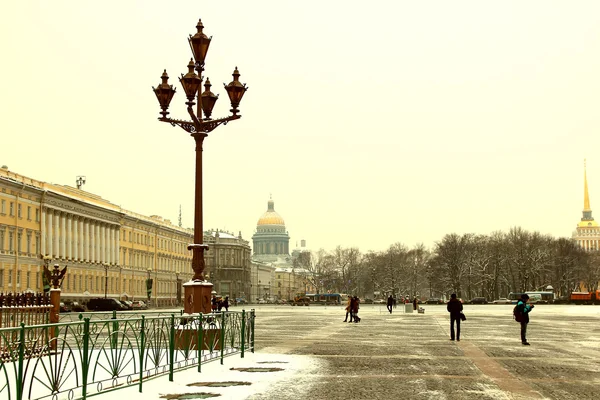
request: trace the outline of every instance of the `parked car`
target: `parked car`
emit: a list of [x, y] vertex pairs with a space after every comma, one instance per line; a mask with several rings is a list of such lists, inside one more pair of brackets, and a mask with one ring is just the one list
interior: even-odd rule
[[443, 304], [443, 301], [439, 298], [430, 298], [424, 303], [429, 304]]
[[235, 301], [236, 306], [237, 304], [242, 305], [247, 304], [247, 301], [243, 298], [236, 298]]
[[258, 304], [267, 304], [267, 300], [263, 299], [259, 299], [258, 302]]
[[493, 301], [492, 303], [495, 304], [511, 304], [512, 302], [512, 301], [506, 298], [500, 298], [498, 299]]
[[470, 304], [488, 304], [488, 302], [486, 298], [484, 297], [474, 297], [470, 302]]
[[123, 311], [127, 309], [121, 302], [115, 299], [109, 298], [96, 298], [89, 300], [87, 306], [89, 311], [111, 311], [115, 310], [119, 311]]
[[382, 299], [375, 299], [377, 300], [373, 300], [373, 304], [386, 304], [386, 300]]
[[62, 302], [60, 302], [59, 308], [59, 312], [61, 313], [65, 313], [73, 311], [72, 310], [70, 306]]
[[368, 298], [364, 298], [361, 302], [363, 304], [373, 304], [373, 299]]
[[76, 301], [65, 301], [65, 304], [69, 307], [70, 307], [73, 312], [84, 312], [87, 310], [86, 309], [83, 305]]
[[132, 309], [135, 310], [147, 310], [148, 308], [145, 302], [141, 300], [137, 300], [132, 302]]
[[133, 310], [133, 302], [128, 300], [122, 300], [121, 303], [129, 310]]

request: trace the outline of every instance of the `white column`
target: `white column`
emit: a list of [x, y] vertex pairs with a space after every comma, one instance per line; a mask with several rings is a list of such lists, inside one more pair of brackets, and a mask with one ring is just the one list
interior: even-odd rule
[[116, 258], [116, 262], [118, 265], [122, 265], [120, 258], [121, 253], [120, 252], [120, 227], [117, 227], [116, 230], [116, 246], [115, 250]]
[[115, 247], [114, 243], [115, 235], [114, 227], [113, 226], [109, 226], [109, 262], [112, 264], [116, 264], [115, 260], [114, 251]]
[[84, 254], [85, 254], [83, 250], [84, 248], [84, 239], [85, 241], [84, 234], [84, 221], [82, 216], [78, 220], [79, 229], [78, 230], [79, 234], [78, 239], [79, 245], [78, 249], [79, 259], [82, 260], [84, 259]]
[[106, 262], [106, 227], [103, 223], [100, 227], [100, 234], [101, 240], [100, 255], [101, 253], [100, 261], [102, 262]]
[[40, 247], [42, 255], [43, 256], [47, 255], [46, 248], [46, 233], [47, 229], [46, 224], [46, 220], [45, 209], [42, 207], [40, 207], [41, 219], [40, 227], [41, 229], [41, 243]]
[[67, 241], [66, 240], [67, 236], [66, 221], [66, 213], [62, 212], [61, 214], [60, 239], [61, 237], [60, 246], [60, 252], [59, 256], [65, 259], [66, 259], [66, 245]]
[[96, 261], [96, 239], [95, 235], [96, 231], [96, 227], [93, 220], [92, 219], [89, 223], [90, 246], [90, 262], [92, 262]]
[[91, 259], [91, 255], [90, 250], [92, 241], [90, 233], [90, 223], [89, 219], [86, 218], [84, 221], [84, 246], [85, 251], [84, 252], [85, 256], [84, 256], [86, 261], [89, 262]]
[[53, 227], [52, 223], [53, 217], [53, 211], [47, 208], [46, 210], [47, 218], [46, 217], [47, 223], [47, 241], [45, 249], [45, 253], [51, 257], [52, 257], [53, 250], [52, 252], [53, 233]]
[[97, 262], [101, 262], [102, 261], [101, 250], [102, 241], [100, 231], [101, 233], [101, 228], [99, 224], [99, 222], [95, 222], [95, 237], [96, 247], [95, 251], [96, 251], [95, 257], [95, 261]]
[[79, 231], [78, 227], [79, 223], [79, 217], [77, 216], [73, 216], [72, 219], [73, 231], [72, 242], [73, 249], [72, 258], [76, 260], [79, 259], [79, 234], [78, 236]]
[[54, 214], [54, 230], [53, 251], [53, 258], [58, 258], [59, 256], [59, 246], [60, 238], [59, 231], [60, 221], [60, 217], [59, 212], [55, 211]]
[[73, 238], [72, 231], [72, 215], [68, 213], [67, 218], [67, 241], [66, 254], [68, 259], [72, 259], [73, 257], [73, 249], [72, 242]]

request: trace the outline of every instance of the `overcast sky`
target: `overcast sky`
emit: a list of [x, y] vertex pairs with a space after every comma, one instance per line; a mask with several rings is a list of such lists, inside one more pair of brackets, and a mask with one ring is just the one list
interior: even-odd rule
[[293, 247], [303, 238], [311, 249], [357, 246], [361, 251], [385, 249], [394, 242], [431, 246], [447, 233], [488, 233], [516, 226], [557, 236], [571, 236], [583, 208], [583, 158], [587, 158], [591, 208], [600, 212], [600, 159], [596, 155], [600, 142], [600, 3], [596, 1], [300, 1], [143, 1], [6, 1], [0, 5], [4, 23], [0, 24], [2, 94], [0, 101], [0, 162], [12, 171], [43, 181], [74, 186], [77, 175], [88, 177], [83, 188], [125, 208], [146, 215], [158, 214], [177, 223], [180, 204], [185, 227], [193, 226], [194, 142], [184, 130], [157, 121], [160, 109], [151, 88], [158, 85], [165, 67], [178, 91], [169, 108], [173, 118], [186, 118], [183, 90], [176, 78], [185, 71], [191, 55], [187, 40], [201, 17], [207, 34], [213, 37], [206, 61], [206, 73], [220, 97], [212, 117], [228, 116], [230, 107], [222, 83], [228, 83], [236, 65], [249, 89], [241, 103], [242, 119], [213, 130], [204, 145], [204, 227], [226, 229], [250, 239], [272, 193], [276, 211], [284, 218]]

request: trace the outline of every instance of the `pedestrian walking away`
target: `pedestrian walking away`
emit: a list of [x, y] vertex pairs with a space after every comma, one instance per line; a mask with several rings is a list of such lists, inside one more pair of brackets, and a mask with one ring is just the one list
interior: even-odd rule
[[[348, 296], [347, 306], [345, 308], [346, 312], [346, 316], [344, 321], [342, 322], [352, 322], [352, 308], [351, 310], [352, 302], [352, 296]], [[348, 317], [350, 314], [350, 321], [348, 321]]]
[[417, 310], [418, 306], [418, 301], [416, 297], [416, 295], [413, 300], [413, 310]]
[[390, 314], [392, 314], [392, 308], [394, 303], [394, 299], [393, 298], [390, 294], [387, 300], [387, 308]]
[[529, 322], [529, 314], [534, 307], [535, 306], [531, 304], [527, 304], [529, 300], [529, 296], [526, 294], [522, 294], [521, 299], [517, 304], [514, 311], [516, 322], [520, 322], [521, 328], [521, 340], [523, 345], [530, 345], [526, 337], [527, 330], [527, 326]]
[[[450, 314], [450, 340], [455, 340], [460, 341], [460, 331], [461, 315], [463, 308], [461, 301], [457, 299], [457, 294], [453, 293], [450, 300], [447, 305], [447, 310]], [[454, 324], [456, 321], [456, 331], [455, 333]]]
[[351, 316], [354, 322], [357, 323], [361, 321], [361, 319], [358, 315], [359, 305], [360, 302], [358, 297], [357, 296], [353, 296], [351, 306]]
[[229, 305], [229, 300], [228, 296], [226, 296], [223, 302], [223, 307], [224, 307], [226, 311], [228, 311]]

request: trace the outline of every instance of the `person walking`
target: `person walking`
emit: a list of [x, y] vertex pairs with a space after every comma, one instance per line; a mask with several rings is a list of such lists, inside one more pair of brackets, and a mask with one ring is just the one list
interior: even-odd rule
[[[460, 331], [461, 313], [463, 309], [463, 306], [460, 300], [457, 299], [457, 294], [453, 293], [450, 300], [447, 305], [447, 310], [450, 314], [450, 340], [454, 341], [455, 339], [460, 342]], [[456, 333], [455, 335], [454, 323], [456, 320]]]
[[418, 308], [418, 301], [416, 297], [416, 295], [413, 300], [413, 310], [415, 310], [415, 312]]
[[387, 300], [387, 308], [390, 314], [392, 314], [392, 309], [394, 301], [393, 296], [390, 294]]
[[526, 338], [527, 328], [529, 321], [529, 314], [534, 307], [534, 304], [527, 304], [529, 300], [529, 296], [526, 294], [522, 294], [521, 299], [517, 304], [515, 312], [520, 314], [521, 336], [521, 340], [523, 345], [530, 345]]
[[224, 307], [226, 311], [228, 311], [229, 305], [229, 300], [228, 296], [226, 296], [223, 302], [223, 307]]
[[351, 317], [355, 323], [359, 323], [361, 319], [358, 315], [359, 305], [360, 301], [358, 297], [354, 296], [352, 299], [351, 308]]
[[[352, 304], [352, 296], [348, 296], [347, 306], [345, 308], [346, 312], [346, 316], [344, 321], [342, 322], [352, 322], [353, 318], [352, 317], [352, 312], [351, 308]], [[348, 317], [350, 314], [350, 321], [348, 321]]]

